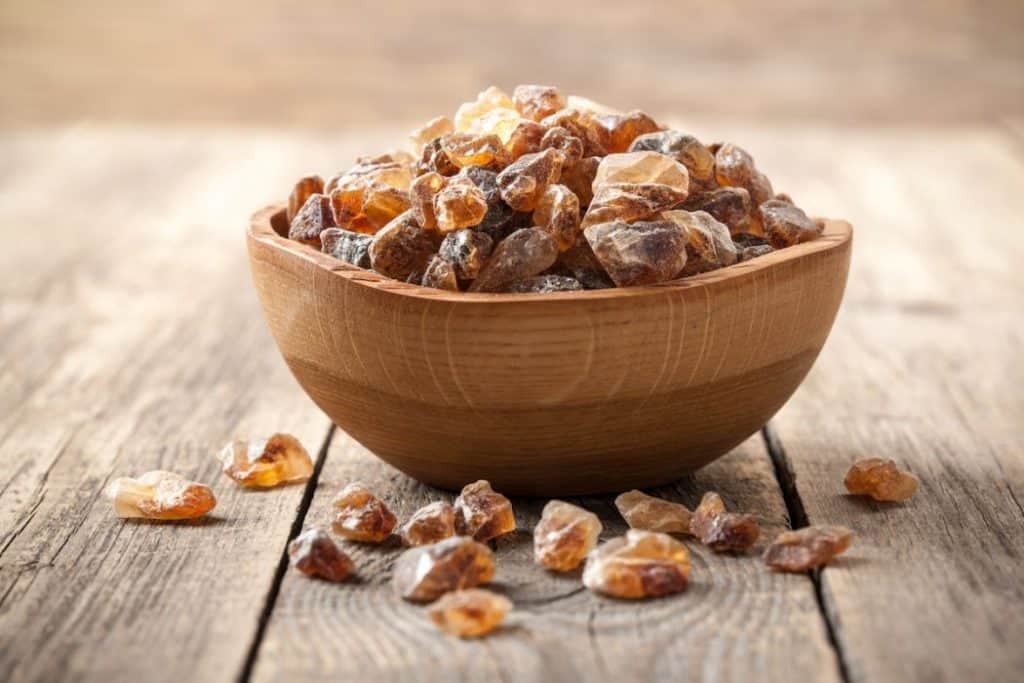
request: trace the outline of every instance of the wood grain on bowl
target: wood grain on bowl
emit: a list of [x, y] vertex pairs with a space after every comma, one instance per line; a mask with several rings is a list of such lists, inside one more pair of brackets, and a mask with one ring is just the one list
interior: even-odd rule
[[483, 477], [505, 492], [532, 495], [591, 493], [662, 484], [712, 461], [756, 431], [781, 407], [803, 379], [824, 343], [842, 298], [849, 264], [852, 230], [847, 222], [828, 221], [822, 238], [720, 270], [654, 286], [541, 295], [449, 293], [402, 283], [344, 263], [284, 237], [283, 207], [275, 205], [254, 214], [247, 237], [252, 271], [268, 323], [285, 360], [304, 389], [339, 426], [386, 461], [422, 481], [450, 489]]

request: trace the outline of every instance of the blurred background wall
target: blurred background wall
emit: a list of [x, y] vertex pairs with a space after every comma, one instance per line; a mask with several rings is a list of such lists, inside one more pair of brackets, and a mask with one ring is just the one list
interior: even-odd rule
[[961, 123], [1021, 115], [1024, 110], [1024, 1], [915, 0], [818, 3], [806, 0], [683, 3], [670, 1], [597, 3], [583, 0], [492, 2], [254, 2], [193, 0], [138, 2], [126, 0], [4, 0], [0, 6], [0, 123], [7, 128], [81, 122], [281, 125], [331, 130], [383, 122], [415, 122], [446, 112], [491, 82], [509, 88], [520, 82], [546, 82], [620, 106], [642, 108], [654, 114], [709, 119], [859, 123]]

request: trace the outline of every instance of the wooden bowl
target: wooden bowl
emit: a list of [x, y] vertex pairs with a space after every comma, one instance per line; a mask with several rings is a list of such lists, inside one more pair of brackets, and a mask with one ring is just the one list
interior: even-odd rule
[[344, 263], [285, 237], [287, 225], [282, 205], [269, 206], [253, 216], [247, 240], [253, 278], [271, 331], [285, 360], [304, 389], [337, 425], [388, 463], [424, 482], [452, 490], [481, 477], [508, 494], [556, 496], [618, 491], [667, 483], [720, 457], [760, 428], [795, 391], [823, 346], [842, 299], [850, 259], [852, 231], [848, 222], [828, 221], [822, 238], [713, 272], [652, 286], [540, 295], [451, 293], [402, 283]]

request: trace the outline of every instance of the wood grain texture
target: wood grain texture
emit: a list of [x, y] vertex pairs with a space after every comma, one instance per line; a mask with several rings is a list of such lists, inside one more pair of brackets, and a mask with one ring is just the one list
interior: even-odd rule
[[422, 481], [454, 490], [476, 479], [489, 479], [500, 491], [528, 495], [560, 495], [603, 492], [667, 483], [723, 454], [758, 430], [799, 385], [825, 340], [842, 297], [852, 240], [850, 225], [833, 220], [819, 239], [702, 275], [651, 286], [538, 296], [452, 293], [408, 285], [344, 263], [276, 234], [267, 219], [273, 216], [283, 232], [283, 215], [272, 207], [255, 215], [248, 241], [254, 280], [270, 327], [286, 361], [307, 392], [336, 423], [386, 461]]
[[[439, 633], [427, 620], [421, 607], [400, 600], [390, 584], [391, 568], [402, 549], [396, 540], [381, 547], [345, 543], [359, 570], [355, 584], [336, 585], [309, 579], [293, 570], [287, 573], [254, 669], [254, 680], [353, 680], [366, 676], [382, 681], [571, 680], [601, 681], [746, 680], [791, 677], [824, 681], [838, 680], [838, 670], [807, 576], [774, 574], [762, 565], [758, 556], [719, 556], [692, 542], [692, 583], [684, 594], [656, 601], [619, 601], [596, 596], [582, 587], [579, 572], [559, 576], [533, 565], [531, 534], [545, 499], [514, 499], [518, 530], [494, 542], [498, 568], [494, 587], [513, 599], [517, 607], [501, 630], [481, 642], [464, 642]], [[787, 526], [786, 510], [760, 438], [756, 437], [695, 475], [651, 492], [695, 507], [704, 490], [719, 490], [732, 508], [754, 512], [769, 537]], [[332, 498], [348, 482], [359, 479], [381, 494], [401, 519], [429, 501], [450, 498], [451, 494], [424, 486], [384, 464], [341, 433], [332, 445], [306, 525], [329, 525]], [[627, 529], [608, 496], [569, 499], [597, 513], [604, 524], [603, 541], [622, 534]]]

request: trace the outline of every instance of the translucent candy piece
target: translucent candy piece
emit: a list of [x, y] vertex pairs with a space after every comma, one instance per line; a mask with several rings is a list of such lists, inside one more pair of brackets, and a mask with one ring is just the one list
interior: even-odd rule
[[604, 270], [587, 241], [582, 234], [573, 247], [559, 255], [557, 264], [561, 267], [572, 273], [573, 277], [583, 285], [584, 289], [602, 289], [614, 287], [614, 283]]
[[437, 230], [437, 224], [433, 204], [433, 199], [446, 185], [448, 179], [436, 172], [429, 172], [419, 176], [412, 182], [409, 193], [412, 212], [418, 224], [428, 230]]
[[404, 544], [411, 547], [432, 544], [446, 539], [455, 535], [455, 512], [453, 506], [446, 501], [436, 501], [418, 509], [400, 529], [400, 536]]
[[324, 181], [319, 175], [311, 175], [301, 178], [295, 185], [289, 197], [286, 215], [290, 224], [295, 216], [304, 205], [310, 196], [314, 194], [322, 194], [324, 190]]
[[335, 188], [330, 195], [330, 200], [335, 221], [338, 227], [352, 231], [367, 234], [373, 234], [378, 228], [372, 225], [363, 213], [363, 208], [366, 198], [366, 188], [362, 186]]
[[487, 212], [488, 205], [483, 192], [469, 178], [462, 176], [455, 176], [433, 197], [433, 207], [438, 231], [444, 234], [463, 228], [472, 227], [480, 224]]
[[567, 108], [585, 111], [595, 114], [618, 114], [622, 113], [621, 111], [609, 106], [578, 95], [569, 95], [567, 98]]
[[516, 211], [533, 211], [548, 185], [558, 182], [561, 170], [563, 157], [558, 151], [548, 149], [538, 153], [523, 155], [497, 175], [497, 183], [503, 200]]
[[562, 572], [571, 571], [580, 565], [595, 546], [603, 527], [595, 514], [577, 506], [558, 500], [551, 500], [544, 507], [541, 518], [534, 531], [534, 557], [537, 564], [547, 569]]
[[559, 182], [569, 188], [579, 199], [581, 210], [589, 206], [593, 198], [593, 183], [601, 161], [601, 157], [585, 157], [578, 162], [563, 169]]
[[741, 248], [739, 255], [739, 261], [744, 262], [771, 253], [776, 250], [769, 244], [763, 244]]
[[679, 191], [685, 196], [688, 191], [689, 181], [687, 168], [671, 157], [655, 152], [631, 152], [633, 153], [610, 154], [601, 161], [593, 182], [593, 187], [596, 192], [605, 185], [618, 184], [655, 184], [668, 186]]
[[495, 570], [494, 556], [490, 548], [465, 536], [456, 536], [433, 544], [414, 547], [404, 552], [394, 564], [393, 583], [400, 597], [415, 602], [432, 602], [447, 593], [487, 583], [494, 578]]
[[519, 119], [515, 126], [512, 130], [505, 145], [513, 161], [525, 155], [539, 152], [542, 147], [541, 143], [548, 130], [540, 124], [527, 119]]
[[688, 171], [692, 189], [711, 189], [718, 184], [715, 178], [715, 157], [709, 149], [694, 137], [674, 130], [667, 130], [639, 135], [629, 147], [629, 152], [648, 151], [658, 152], [673, 158], [685, 166]]
[[549, 293], [567, 291], [580, 291], [584, 289], [583, 285], [573, 277], [553, 274], [546, 274], [515, 281], [504, 290], [511, 293]]
[[677, 276], [686, 263], [687, 234], [685, 230], [670, 220], [629, 223], [618, 221], [593, 225], [584, 230], [584, 234], [598, 260], [616, 285], [621, 287], [650, 284], [670, 280]]
[[691, 511], [681, 504], [654, 497], [634, 489], [621, 494], [614, 499], [615, 506], [631, 528], [666, 533], [690, 533]]
[[484, 542], [515, 530], [516, 524], [511, 503], [507, 497], [494, 491], [487, 480], [479, 480], [464, 487], [454, 502], [456, 531], [460, 536], [469, 536], [477, 541]]
[[539, 122], [567, 106], [567, 100], [556, 87], [539, 85], [519, 85], [514, 89], [512, 99], [518, 112], [524, 117]]
[[604, 132], [603, 143], [607, 150], [611, 154], [626, 152], [635, 139], [639, 136], [661, 130], [661, 126], [654, 121], [650, 116], [638, 109], [624, 114], [599, 114], [595, 117], [598, 124]]
[[570, 168], [582, 161], [584, 145], [581, 139], [571, 134], [564, 128], [556, 126], [545, 131], [539, 145], [539, 149], [555, 149], [563, 154], [563, 174]]
[[512, 160], [510, 154], [499, 137], [495, 135], [479, 135], [466, 132], [464, 133], [454, 133], [444, 136], [440, 140], [440, 146], [447, 158], [455, 167], [462, 168], [470, 166], [477, 166], [497, 171], [507, 167]]
[[459, 171], [459, 167], [454, 164], [445, 151], [442, 144], [442, 140], [448, 135], [432, 140], [425, 145], [420, 159], [417, 165], [417, 173], [421, 175], [425, 173], [435, 172], [443, 176], [450, 176], [454, 175]]
[[487, 234], [496, 242], [508, 236], [518, 227], [529, 227], [530, 214], [516, 212], [501, 199], [500, 190], [497, 183], [497, 173], [479, 167], [471, 166], [462, 170], [460, 174], [470, 178], [484, 194], [488, 207], [487, 212], [477, 228], [477, 231]]
[[337, 583], [345, 581], [354, 571], [354, 562], [335, 543], [328, 533], [319, 528], [311, 528], [302, 533], [289, 543], [288, 550], [291, 565], [304, 574]]
[[397, 163], [404, 167], [411, 173], [412, 167], [416, 157], [404, 150], [393, 149], [393, 150], [376, 155], [362, 156], [356, 158], [356, 165], [373, 164], [384, 164]]
[[[325, 186], [324, 192], [328, 194], [338, 189], [367, 188], [374, 184], [386, 185], [401, 190], [408, 190], [412, 180], [412, 172], [409, 164], [403, 159], [402, 161], [386, 160], [377, 160], [358, 163], [351, 168], [332, 177]], [[392, 159], [391, 155], [387, 155], [387, 159]]]
[[495, 135], [504, 146], [510, 141], [513, 132], [521, 121], [525, 121], [515, 109], [503, 108], [497, 108], [488, 112], [479, 118], [474, 120], [472, 124], [465, 132], [479, 136], [484, 135]]
[[219, 455], [224, 474], [240, 485], [247, 488], [270, 488], [281, 484], [304, 481], [311, 476], [314, 468], [313, 462], [307, 451], [295, 437], [285, 433], [277, 433], [269, 438], [251, 441], [236, 440], [228, 444]]
[[373, 241], [371, 236], [339, 228], [330, 228], [325, 230], [320, 234], [323, 252], [349, 264], [364, 268], [370, 269], [369, 248]]
[[438, 628], [448, 634], [462, 638], [475, 638], [488, 634], [500, 624], [513, 605], [508, 598], [484, 589], [469, 589], [447, 593], [427, 608], [428, 616]]
[[578, 198], [565, 185], [553, 184], [546, 188], [534, 211], [533, 220], [537, 227], [550, 235], [556, 242], [560, 251], [566, 251], [574, 245], [580, 234], [580, 208]]
[[630, 529], [625, 536], [614, 539], [603, 544], [589, 554], [583, 573], [583, 583], [590, 590], [616, 598], [633, 599], [658, 597], [683, 591], [687, 587], [690, 567], [688, 551], [683, 543], [666, 534], [640, 530]]
[[457, 276], [462, 279], [467, 280], [475, 279], [491, 254], [493, 242], [488, 234], [475, 230], [463, 229], [449, 233], [442, 242], [438, 252], [439, 256], [453, 265]]
[[912, 474], [901, 471], [893, 460], [885, 460], [878, 458], [867, 458], [855, 462], [848, 471], [844, 480], [845, 487], [852, 495], [867, 495], [879, 502], [899, 502], [909, 498], [916, 492], [920, 481]]
[[724, 503], [719, 495], [713, 492], [709, 492], [704, 495], [691, 520], [691, 533], [715, 552], [736, 551], [743, 551], [751, 547], [759, 537], [760, 529], [754, 518], [749, 515], [727, 512]]
[[413, 273], [422, 273], [437, 250], [437, 243], [432, 235], [417, 224], [413, 212], [409, 211], [397, 217], [377, 233], [369, 249], [369, 253], [372, 267], [375, 271], [394, 279], [403, 280]]
[[662, 218], [673, 221], [685, 228], [687, 232], [687, 262], [680, 275], [687, 276], [709, 271], [736, 263], [738, 259], [738, 250], [731, 238], [728, 228], [704, 211], [692, 212], [676, 210], [662, 213]]
[[655, 184], [607, 184], [601, 186], [595, 193], [589, 207], [582, 220], [581, 225], [584, 229], [597, 224], [619, 221], [630, 222], [654, 217], [660, 212], [674, 208], [686, 199], [686, 192], [667, 185]]
[[748, 191], [753, 206], [757, 207], [772, 198], [774, 193], [770, 182], [764, 174], [758, 171], [750, 154], [741, 148], [730, 143], [725, 143], [719, 146], [715, 154], [715, 172], [718, 183], [723, 186], [742, 187]]
[[320, 233], [327, 228], [337, 227], [331, 205], [331, 199], [323, 194], [313, 193], [306, 201], [290, 223], [289, 238], [319, 247], [320, 243]]
[[683, 206], [686, 211], [705, 211], [729, 228], [731, 233], [747, 233], [751, 228], [751, 214], [752, 208], [749, 194], [744, 188], [737, 188], [727, 187], [699, 193], [689, 196]]
[[346, 486], [333, 501], [333, 505], [338, 511], [331, 527], [335, 533], [349, 540], [367, 543], [381, 543], [389, 537], [397, 523], [397, 519], [384, 502], [379, 499], [363, 483], [353, 482]]
[[216, 500], [210, 488], [202, 484], [191, 481], [173, 472], [156, 470], [147, 472], [137, 478], [121, 477], [114, 480], [107, 487], [105, 493], [112, 502], [115, 513], [122, 518], [140, 518], [160, 520], [182, 520], [202, 517], [216, 506]]
[[417, 154], [421, 154], [424, 147], [432, 141], [440, 137], [449, 133], [454, 132], [454, 126], [451, 120], [445, 116], [438, 116], [412, 132], [409, 136], [411, 147]]
[[381, 184], [373, 184], [368, 188], [364, 202], [362, 212], [373, 227], [375, 232], [399, 215], [410, 209], [410, 204], [408, 191]]
[[503, 91], [493, 85], [478, 94], [474, 101], [462, 104], [455, 113], [454, 122], [456, 131], [468, 131], [476, 120], [492, 110], [502, 108], [516, 110], [513, 100]]
[[469, 292], [496, 292], [501, 291], [513, 282], [537, 275], [553, 266], [558, 254], [558, 246], [554, 239], [544, 231], [533, 228], [519, 229], [497, 244], [491, 256], [480, 271], [477, 278], [470, 286]]
[[799, 208], [787, 202], [775, 199], [760, 204], [760, 210], [766, 236], [772, 245], [777, 248], [782, 248], [815, 239], [820, 235], [823, 229], [823, 225], [812, 220]]
[[452, 264], [440, 256], [435, 255], [428, 264], [424, 273], [421, 279], [421, 286], [450, 291], [459, 291], [458, 279], [455, 268]]
[[786, 572], [803, 572], [827, 564], [831, 559], [847, 550], [851, 544], [852, 534], [850, 530], [841, 526], [812, 526], [793, 531], [782, 532], [768, 547], [762, 556], [765, 564], [774, 569]]
[[598, 123], [593, 112], [578, 109], [564, 108], [542, 120], [541, 124], [548, 128], [560, 127], [566, 129], [571, 135], [580, 139], [584, 144], [583, 156], [605, 156], [608, 152], [603, 143], [605, 132]]

